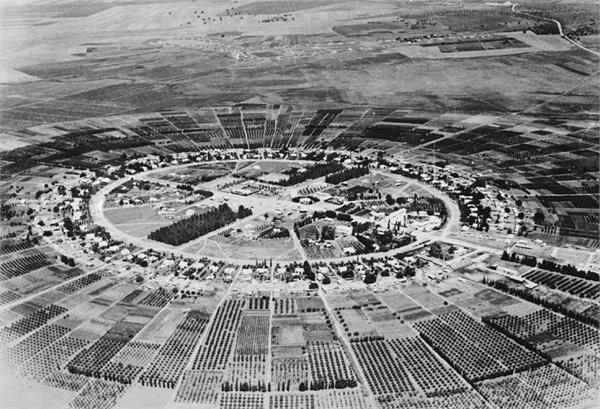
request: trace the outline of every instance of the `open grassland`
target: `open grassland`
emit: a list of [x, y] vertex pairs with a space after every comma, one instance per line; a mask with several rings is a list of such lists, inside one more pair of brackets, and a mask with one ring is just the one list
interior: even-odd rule
[[[312, 63], [285, 62], [275, 67], [260, 64], [250, 70], [243, 66], [251, 63], [231, 65], [227, 57], [219, 56], [200, 64], [190, 56], [183, 57], [192, 71], [205, 64], [227, 66], [227, 70], [206, 71], [174, 82], [175, 78], [160, 79], [172, 85], [167, 88], [145, 74], [133, 72], [131, 66], [124, 66], [113, 74], [119, 76], [137, 75], [136, 84], [98, 88], [84, 98], [76, 93], [56, 101], [51, 93], [45, 97], [48, 101], [39, 102], [36, 95], [19, 84], [6, 87], [6, 93], [19, 94], [25, 103], [15, 107], [5, 107], [1, 114], [5, 125], [15, 129], [45, 122], [67, 121], [92, 116], [110, 115], [129, 110], [150, 111], [179, 106], [194, 106], [227, 102], [240, 102], [258, 94], [273, 102], [293, 102], [297, 104], [344, 104], [369, 103], [377, 105], [402, 103], [407, 108], [413, 108], [479, 112], [491, 111], [500, 112], [526, 109], [575, 87], [595, 71], [597, 60], [580, 51], [523, 52], [523, 48], [517, 48], [519, 54], [496, 56], [481, 55], [474, 58], [446, 59], [431, 61], [418, 53], [402, 61], [374, 62], [357, 66], [355, 55], [344, 58], [325, 56]], [[589, 81], [575, 93], [562, 98], [561, 107], [569, 112], [580, 108], [591, 110], [597, 108], [597, 88]], [[93, 71], [92, 77], [74, 66], [75, 78], [60, 81], [97, 82], [93, 77], [105, 71]], [[306, 81], [302, 85], [278, 86], [271, 81], [280, 78]], [[433, 47], [399, 46], [399, 52], [430, 52]], [[264, 77], [264, 84], [247, 83], [247, 78]], [[169, 63], [149, 59], [149, 55], [146, 63], [152, 65]], [[91, 69], [101, 65], [91, 58], [88, 62]], [[57, 80], [50, 76], [39, 85]], [[66, 68], [73, 63], [66, 62], [58, 64]], [[425, 74], [429, 81], [420, 81]], [[468, 52], [440, 54], [463, 54]], [[513, 87], [504, 87], [509, 82]]]
[[[208, 241], [214, 241], [222, 252], [229, 258], [250, 260], [255, 259], [259, 260], [284, 256], [286, 260], [295, 260], [298, 253], [289, 253], [294, 250], [292, 239], [269, 239], [247, 240], [247, 239], [217, 235], [210, 238]], [[201, 254], [208, 254], [205, 248]]]
[[[1, 91], [0, 114], [3, 128], [11, 130], [47, 123], [132, 112], [145, 112], [189, 106], [218, 105], [241, 102], [257, 96], [273, 103], [293, 103], [297, 105], [357, 104], [394, 105], [401, 101], [406, 108], [480, 112], [485, 111], [501, 112], [523, 110], [553, 98], [574, 87], [597, 70], [597, 58], [555, 35], [537, 35], [516, 30], [521, 18], [487, 11], [483, 13], [441, 13], [435, 8], [446, 9], [442, 4], [407, 4], [387, 1], [347, 2], [307, 0], [299, 1], [188, 2], [184, 1], [138, 3], [92, 3], [102, 5], [74, 17], [64, 6], [51, 5], [34, 17], [52, 24], [8, 26], [3, 30], [5, 50], [2, 61], [7, 68]], [[462, 38], [463, 43], [443, 52], [439, 47], [395, 41], [395, 35], [344, 37], [331, 29], [340, 26], [354, 27], [351, 31], [405, 31], [404, 36], [441, 34], [451, 26], [452, 38]], [[549, 108], [569, 111], [598, 109], [597, 82], [590, 81]], [[501, 34], [511, 38], [510, 43], [466, 38], [474, 32], [478, 35]], [[583, 43], [591, 48], [597, 47], [597, 36], [583, 36]], [[264, 22], [284, 14], [293, 16], [284, 21]], [[205, 121], [215, 123], [214, 115], [208, 115]], [[20, 78], [11, 78], [10, 72], [19, 73]], [[370, 28], [368, 21], [380, 22]]]
[[139, 206], [123, 207], [117, 208], [105, 209], [104, 211], [107, 218], [110, 222], [117, 225], [122, 224], [147, 223], [163, 223], [170, 222], [169, 219], [163, 217], [157, 214], [156, 210], [154, 209], [153, 205], [143, 205]]

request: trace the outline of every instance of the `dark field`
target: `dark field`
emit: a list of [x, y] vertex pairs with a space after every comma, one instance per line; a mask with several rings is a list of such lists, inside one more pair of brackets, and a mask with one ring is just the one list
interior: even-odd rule
[[[350, 104], [397, 105], [400, 100], [405, 108], [445, 110], [460, 112], [514, 112], [545, 103], [543, 110], [573, 112], [598, 109], [597, 86], [589, 77], [596, 71], [598, 59], [580, 51], [565, 51], [455, 60], [449, 59], [431, 61], [409, 58], [400, 53], [381, 53], [353, 58], [345, 57], [332, 59], [326, 56], [315, 62], [284, 62], [276, 66], [269, 65], [249, 66], [247, 62], [231, 66], [229, 57], [216, 55], [214, 61], [191, 64], [193, 56], [187, 57], [183, 67], [176, 68], [162, 59], [154, 60], [154, 53], [146, 53], [138, 57], [145, 69], [137, 69], [131, 64], [118, 65], [124, 60], [119, 56], [100, 59], [90, 57], [77, 61], [24, 67], [23, 72], [41, 77], [43, 81], [5, 86], [6, 94], [20, 97], [8, 101], [1, 113], [3, 129], [16, 129], [47, 122], [55, 122], [130, 112], [150, 111], [189, 106], [216, 105], [241, 102], [257, 95], [273, 103], [300, 103], [322, 105], [329, 103]], [[507, 43], [495, 42], [452, 44], [446, 52], [521, 45], [516, 41]], [[56, 89], [58, 84], [65, 85], [58, 99], [47, 93], [44, 102], [38, 101], [39, 89]], [[418, 81], [425, 74], [429, 78], [427, 82]], [[112, 67], [106, 71], [100, 68], [108, 66]], [[217, 68], [219, 59], [223, 68]], [[557, 84], [553, 78], [562, 78]], [[508, 82], [515, 86], [506, 88]]]

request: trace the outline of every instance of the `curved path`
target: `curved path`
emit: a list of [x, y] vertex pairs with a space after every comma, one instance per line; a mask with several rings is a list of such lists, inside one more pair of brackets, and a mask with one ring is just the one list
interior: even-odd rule
[[[227, 229], [241, 225], [265, 213], [274, 212], [280, 208], [297, 211], [308, 211], [334, 209], [336, 205], [324, 202], [320, 202], [314, 205], [305, 205], [274, 197], [245, 197], [217, 190], [211, 199], [236, 203], [245, 200], [253, 210], [253, 214], [246, 218], [237, 220], [231, 224], [183, 244], [179, 246], [175, 246], [151, 240], [144, 237], [136, 237], [124, 231], [109, 221], [104, 212], [105, 196], [115, 188], [130, 179], [145, 180], [151, 180], [163, 184], [177, 184], [169, 181], [148, 178], [154, 173], [180, 169], [196, 165], [205, 165], [213, 163], [234, 162], [244, 161], [244, 159], [235, 160], [220, 160], [201, 162], [196, 162], [149, 170], [117, 180], [106, 185], [91, 198], [89, 206], [91, 215], [95, 223], [105, 228], [111, 235], [115, 239], [130, 243], [143, 249], [150, 249], [188, 258], [205, 258], [215, 261], [226, 261], [236, 264], [253, 264], [257, 258], [248, 259], [233, 257], [221, 257], [213, 255], [204, 255], [192, 253], [188, 249], [196, 245], [201, 245], [211, 236]], [[460, 214], [457, 204], [446, 194], [425, 183], [399, 175], [384, 171], [373, 170], [371, 174], [380, 174], [397, 180], [401, 180], [416, 186], [443, 201], [447, 209], [448, 217], [442, 229], [429, 232], [416, 232], [412, 233], [418, 240], [408, 245], [385, 252], [362, 254], [359, 257], [384, 257], [404, 253], [412, 252], [424, 247], [432, 241], [437, 240], [444, 241], [449, 235], [459, 231], [460, 221]], [[335, 262], [356, 260], [356, 256], [321, 259], [315, 259], [312, 261]], [[307, 163], [307, 161], [272, 159], [251, 159], [250, 162], [284, 162]], [[292, 236], [295, 249], [301, 253], [302, 260], [306, 259], [299, 241]]]
[[529, 14], [525, 11], [521, 11], [517, 10], [518, 4], [514, 3], [512, 6], [512, 11], [527, 16], [531, 17], [535, 19], [539, 19], [550, 22], [556, 24], [559, 35], [567, 41], [579, 48], [585, 51], [593, 54], [600, 57], [600, 52], [595, 51], [586, 47], [575, 40], [566, 35], [563, 30], [562, 25], [559, 20], [550, 18], [543, 17], [535, 15]]

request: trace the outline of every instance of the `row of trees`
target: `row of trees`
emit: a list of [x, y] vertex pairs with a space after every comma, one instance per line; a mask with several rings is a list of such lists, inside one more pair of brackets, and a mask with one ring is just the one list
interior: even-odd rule
[[325, 183], [330, 183], [336, 185], [343, 182], [365, 175], [369, 173], [369, 167], [353, 167], [355, 168], [350, 168], [342, 170], [342, 171], [327, 175], [325, 179]]
[[532, 267], [537, 267], [537, 261], [536, 257], [532, 256], [522, 255], [516, 255], [518, 254], [513, 252], [509, 254], [505, 249], [501, 257], [502, 260], [511, 262], [518, 263]]
[[594, 281], [600, 281], [600, 277], [598, 273], [591, 271], [580, 270], [574, 266], [569, 264], [565, 265], [557, 263], [553, 261], [543, 259], [538, 262], [535, 256], [519, 255], [513, 252], [510, 254], [506, 251], [504, 251], [501, 257], [502, 260], [518, 263], [533, 267], [537, 267], [544, 270], [556, 272], [566, 275], [589, 280]]
[[586, 279], [594, 281], [600, 281], [600, 277], [597, 272], [581, 270], [570, 264], [564, 265], [551, 261], [547, 260], [543, 260], [537, 264], [538, 267], [545, 270], [557, 272], [575, 277]]
[[271, 390], [271, 385], [261, 380], [256, 384], [249, 383], [245, 381], [240, 383], [237, 379], [234, 384], [229, 382], [230, 381], [225, 381], [221, 386], [221, 390], [224, 392], [236, 391], [249, 392], [266, 392]]
[[290, 175], [288, 179], [286, 179], [274, 182], [270, 182], [283, 186], [291, 186], [305, 181], [311, 179], [316, 179], [327, 175], [331, 173], [338, 172], [344, 169], [344, 166], [338, 163], [317, 163], [317, 164], [307, 167], [304, 172], [296, 172]]
[[315, 390], [334, 389], [340, 389], [356, 387], [357, 385], [357, 381], [353, 379], [336, 379], [335, 381], [331, 380], [327, 381], [322, 379], [312, 380], [308, 386], [305, 382], [300, 382], [299, 387], [299, 391]]
[[62, 263], [71, 267], [73, 267], [76, 265], [75, 261], [72, 257], [68, 257], [64, 255], [62, 255], [61, 254], [60, 259]]
[[251, 210], [240, 205], [237, 212], [233, 211], [227, 204], [224, 203], [219, 206], [201, 214], [195, 214], [187, 218], [178, 221], [168, 226], [162, 227], [150, 233], [148, 238], [176, 246], [182, 244], [227, 225], [238, 219], [244, 218], [252, 214]]
[[557, 312], [586, 324], [596, 327], [600, 326], [600, 318], [596, 316], [589, 316], [574, 310], [568, 308], [565, 303], [541, 297], [524, 288], [518, 288], [509, 286], [506, 282], [502, 281], [485, 278], [483, 278], [482, 282], [487, 285], [501, 291], [518, 297], [551, 310]]
[[352, 221], [352, 216], [348, 214], [344, 213], [339, 213], [333, 210], [327, 210], [325, 211], [317, 211], [313, 212], [313, 215], [312, 215], [314, 219], [327, 218], [336, 219], [342, 221]]

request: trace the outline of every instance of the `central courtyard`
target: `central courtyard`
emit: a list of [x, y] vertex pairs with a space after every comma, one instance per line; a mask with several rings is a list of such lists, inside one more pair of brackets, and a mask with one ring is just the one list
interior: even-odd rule
[[201, 162], [185, 159], [170, 166], [144, 170], [131, 176], [121, 177], [107, 185], [92, 198], [90, 209], [93, 218], [113, 236], [138, 247], [172, 252], [185, 257], [194, 256], [243, 264], [260, 261], [283, 262], [310, 260], [341, 260], [367, 254], [407, 252], [413, 250], [455, 226], [453, 203], [448, 197], [430, 186], [386, 169], [371, 169], [368, 165], [352, 164], [340, 154], [332, 153], [327, 156], [300, 158], [296, 160], [255, 159], [249, 160], [220, 160]]

